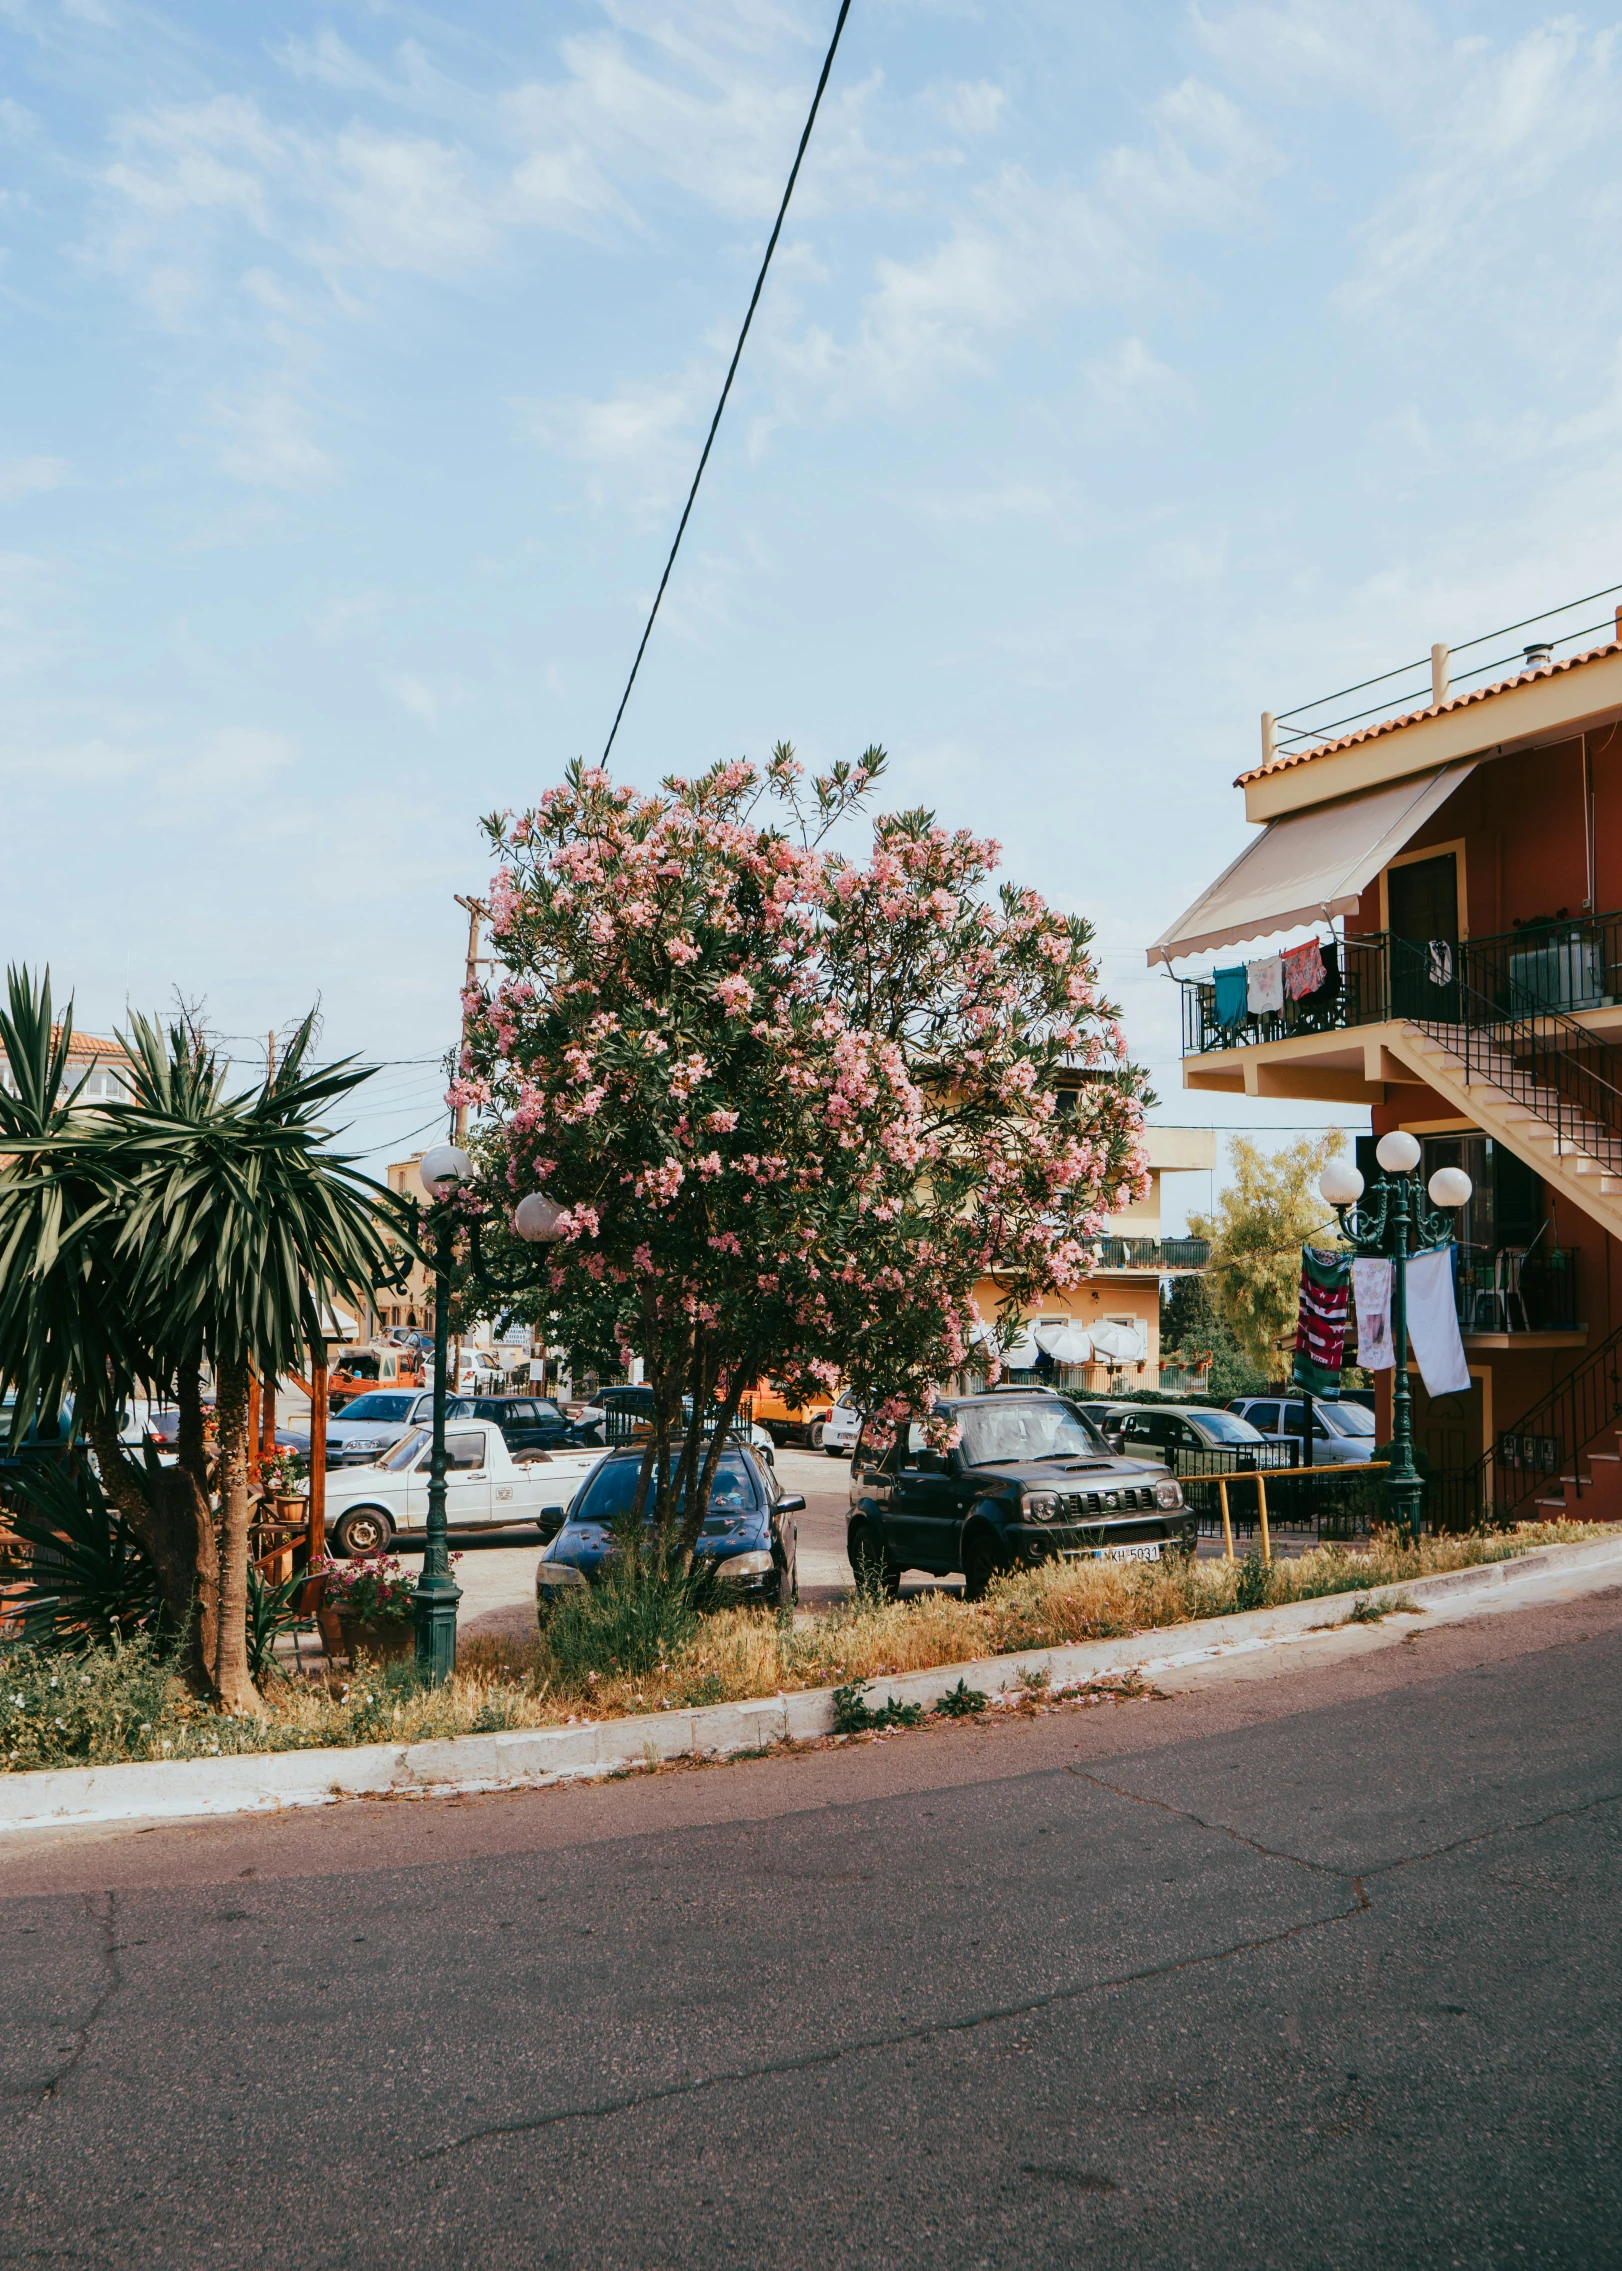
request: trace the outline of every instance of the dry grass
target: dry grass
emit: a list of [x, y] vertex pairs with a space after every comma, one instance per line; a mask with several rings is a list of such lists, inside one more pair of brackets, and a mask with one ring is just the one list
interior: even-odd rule
[[[539, 1639], [523, 1643], [482, 1637], [463, 1644], [454, 1680], [438, 1690], [421, 1689], [409, 1662], [382, 1667], [363, 1661], [347, 1679], [277, 1678], [258, 1720], [229, 1720], [196, 1704], [140, 1652], [72, 1661], [79, 1690], [122, 1694], [139, 1674], [139, 1702], [87, 1711], [58, 1733], [60, 1689], [44, 1687], [47, 1668], [58, 1675], [67, 1659], [6, 1650], [0, 1706], [0, 1766], [16, 1771], [89, 1759], [183, 1757], [428, 1739], [513, 1728], [551, 1726], [872, 1680], [993, 1655], [1133, 1634], [1260, 1605], [1352, 1593], [1518, 1555], [1539, 1546], [1589, 1541], [1610, 1534], [1599, 1526], [1564, 1523], [1425, 1541], [1417, 1551], [1378, 1541], [1358, 1552], [1337, 1544], [1276, 1564], [1059, 1564], [999, 1582], [980, 1604], [935, 1592], [897, 1603], [853, 1601], [802, 1617], [793, 1627], [764, 1610], [727, 1610], [703, 1620], [695, 1640], [651, 1673], [634, 1679], [606, 1670], [565, 1683]], [[26, 1731], [12, 1699], [30, 1688]], [[20, 1676], [25, 1655], [40, 1678]]]

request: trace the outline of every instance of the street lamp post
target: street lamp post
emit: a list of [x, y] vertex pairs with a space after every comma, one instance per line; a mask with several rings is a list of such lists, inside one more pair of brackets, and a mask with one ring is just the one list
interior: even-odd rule
[[[434, 1208], [434, 1360], [431, 1449], [424, 1563], [415, 1591], [415, 1654], [418, 1673], [429, 1685], [442, 1684], [456, 1668], [457, 1607], [462, 1596], [450, 1572], [446, 1510], [446, 1424], [450, 1281], [458, 1225], [446, 1202], [474, 1175], [470, 1155], [454, 1144], [444, 1144], [427, 1151], [418, 1168], [422, 1185]], [[514, 1209], [513, 1226], [528, 1243], [550, 1242], [561, 1235], [562, 1210], [542, 1194], [530, 1194]], [[477, 1281], [487, 1290], [504, 1290], [483, 1266], [476, 1219], [471, 1225], [473, 1266]]]
[[[1394, 1363], [1392, 1457], [1387, 1476], [1387, 1504], [1399, 1527], [1417, 1547], [1421, 1533], [1424, 1484], [1414, 1461], [1407, 1333], [1407, 1265], [1410, 1254], [1452, 1242], [1453, 1230], [1443, 1212], [1427, 1209], [1415, 1173], [1422, 1155], [1420, 1143], [1405, 1131], [1392, 1131], [1381, 1138], [1375, 1152], [1383, 1173], [1371, 1194], [1359, 1170], [1347, 1161], [1332, 1161], [1320, 1178], [1319, 1189], [1360, 1257], [1388, 1259], [1394, 1264], [1391, 1314]], [[1462, 1169], [1442, 1167], [1431, 1176], [1427, 1189], [1433, 1209], [1454, 1211], [1469, 1201], [1474, 1186]]]

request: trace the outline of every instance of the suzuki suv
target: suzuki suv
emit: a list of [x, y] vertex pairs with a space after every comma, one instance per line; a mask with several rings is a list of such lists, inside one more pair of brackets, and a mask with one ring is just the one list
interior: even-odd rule
[[947, 1401], [935, 1407], [959, 1432], [959, 1442], [947, 1452], [930, 1448], [920, 1422], [901, 1428], [888, 1452], [858, 1449], [847, 1535], [850, 1563], [860, 1585], [880, 1587], [894, 1598], [908, 1568], [941, 1575], [962, 1572], [967, 1599], [982, 1598], [994, 1575], [1058, 1559], [1125, 1559], [1151, 1562], [1195, 1553], [1198, 1524], [1168, 1466], [1118, 1456], [1073, 1402], [1043, 1390], [1009, 1389]]

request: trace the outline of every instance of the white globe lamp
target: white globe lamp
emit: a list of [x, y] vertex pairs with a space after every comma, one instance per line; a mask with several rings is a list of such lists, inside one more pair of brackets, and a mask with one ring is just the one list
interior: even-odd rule
[[1429, 1178], [1428, 1191], [1432, 1204], [1443, 1209], [1454, 1209], [1466, 1205], [1472, 1196], [1473, 1186], [1471, 1179], [1465, 1171], [1456, 1167], [1442, 1167]]
[[1376, 1147], [1376, 1157], [1381, 1167], [1389, 1173], [1407, 1174], [1412, 1172], [1419, 1164], [1422, 1155], [1419, 1141], [1407, 1131], [1390, 1131], [1381, 1137]]
[[1362, 1197], [1365, 1188], [1363, 1175], [1349, 1160], [1335, 1159], [1328, 1164], [1319, 1179], [1319, 1191], [1324, 1200], [1333, 1207], [1350, 1207]]
[[422, 1186], [430, 1199], [437, 1201], [447, 1198], [457, 1185], [472, 1180], [473, 1164], [469, 1155], [455, 1144], [440, 1144], [425, 1152], [419, 1166], [419, 1175]]
[[513, 1227], [519, 1236], [529, 1242], [535, 1243], [556, 1241], [562, 1234], [563, 1210], [548, 1196], [538, 1192], [527, 1195], [517, 1206], [513, 1215]]

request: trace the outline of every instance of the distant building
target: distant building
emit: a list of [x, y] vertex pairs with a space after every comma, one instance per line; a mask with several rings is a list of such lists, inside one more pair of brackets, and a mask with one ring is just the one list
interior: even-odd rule
[[[74, 1030], [68, 1044], [64, 1095], [77, 1088], [80, 1108], [100, 1103], [128, 1101], [132, 1093], [130, 1081], [131, 1059], [118, 1042]], [[15, 1083], [4, 1055], [0, 1053], [0, 1084], [15, 1093]], [[53, 1029], [53, 1045], [60, 1032], [60, 1027]]]

